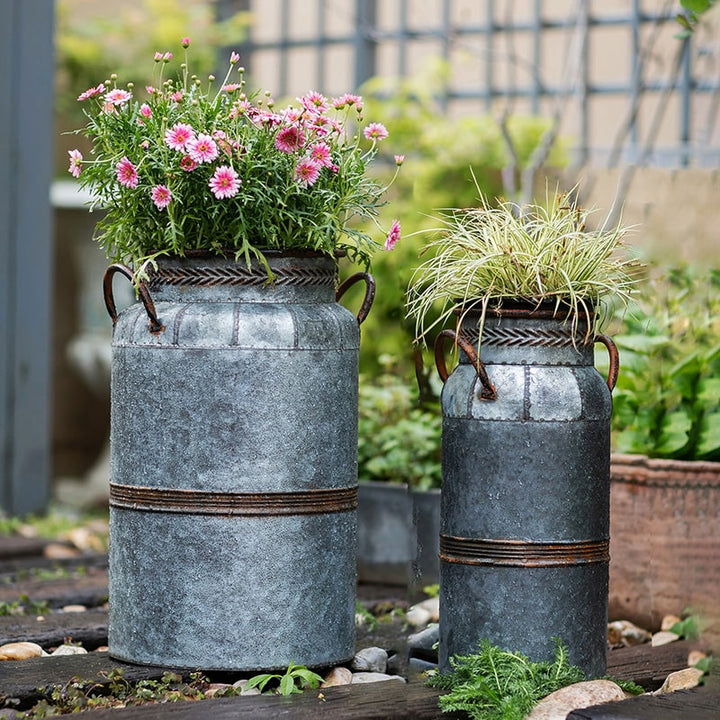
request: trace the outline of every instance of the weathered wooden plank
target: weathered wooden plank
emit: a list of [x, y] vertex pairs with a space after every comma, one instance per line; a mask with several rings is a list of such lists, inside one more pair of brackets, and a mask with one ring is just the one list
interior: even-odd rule
[[573, 711], [567, 716], [567, 720], [718, 720], [720, 716], [720, 692], [709, 687], [700, 687], [690, 690], [683, 690], [661, 695], [643, 695], [623, 701], [610, 703]]
[[168, 668], [132, 665], [112, 660], [105, 651], [84, 655], [32, 658], [21, 661], [10, 661], [0, 662], [0, 701], [9, 698], [19, 698], [25, 707], [42, 697], [37, 688], [44, 688], [50, 685], [67, 683], [73, 678], [102, 685], [109, 683], [106, 676], [114, 668], [122, 668], [124, 677], [131, 682], [148, 679], [159, 680]]
[[328, 688], [321, 691], [308, 691], [288, 698], [275, 695], [212, 699], [200, 701], [147, 705], [123, 708], [84, 711], [81, 716], [90, 720], [143, 720], [151, 718], [177, 720], [234, 720], [238, 718], [251, 718], [255, 720], [275, 720], [279, 718], [291, 718], [295, 720], [409, 720], [450, 720], [453, 716], [441, 713], [437, 704], [437, 691], [393, 681], [359, 684]]
[[701, 644], [695, 641], [678, 641], [657, 647], [652, 647], [649, 643], [631, 647], [613, 649], [608, 652], [607, 674], [619, 680], [631, 680], [635, 682], [646, 690], [656, 690], [661, 686], [668, 674], [687, 666], [688, 655], [691, 650], [702, 648]]
[[[104, 718], [156, 718], [170, 717], [180, 720], [195, 718], [220, 719], [242, 717], [272, 720], [278, 717], [291, 717], [297, 720], [308, 720], [316, 718], [342, 718], [346, 720], [401, 718], [417, 718], [421, 720], [449, 719], [449, 715], [441, 715], [437, 705], [438, 691], [419, 684], [408, 684], [396, 680], [323, 689], [321, 698], [315, 690], [288, 698], [277, 696], [250, 696], [193, 702], [186, 702], [100, 710], [85, 711], [82, 716], [92, 720]], [[24, 661], [0, 663], [0, 699], [19, 698], [25, 708], [42, 697], [39, 690], [53, 684], [62, 684], [74, 679], [104, 685], [108, 683], [107, 674], [114, 668], [121, 668], [126, 679], [131, 682], [147, 679], [159, 679], [167, 669], [159, 667], [143, 667], [117, 662], [103, 652], [86, 655], [49, 658], [36, 658]]]
[[34, 642], [45, 649], [62, 644], [66, 637], [82, 644], [85, 649], [91, 650], [107, 644], [108, 614], [106, 610], [89, 610], [81, 613], [49, 613], [39, 619], [35, 616], [16, 616], [0, 617], [0, 645], [11, 642], [24, 641]]
[[18, 536], [2, 536], [0, 539], [0, 559], [24, 557], [29, 556], [42, 557], [43, 551], [49, 541], [37, 538], [26, 538]]
[[8, 603], [16, 601], [22, 596], [26, 596], [31, 602], [47, 602], [50, 607], [60, 607], [70, 604], [81, 604], [91, 608], [101, 605], [107, 600], [108, 592], [108, 582], [107, 569], [100, 567], [89, 567], [84, 574], [53, 579], [39, 579], [33, 577], [17, 581], [0, 586], [0, 600]]
[[107, 569], [108, 563], [107, 553], [88, 553], [69, 558], [49, 558], [42, 555], [9, 555], [5, 557], [0, 556], [0, 577], [8, 582], [27, 577], [28, 575], [38, 571], [63, 569], [71, 572], [80, 568], [98, 567]]

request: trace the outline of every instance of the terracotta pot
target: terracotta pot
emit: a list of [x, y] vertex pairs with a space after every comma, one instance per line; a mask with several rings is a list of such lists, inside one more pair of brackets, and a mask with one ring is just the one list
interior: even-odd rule
[[664, 615], [682, 613], [688, 608], [698, 615], [709, 639], [720, 640], [720, 463], [712, 462], [653, 459], [637, 455], [613, 455], [611, 465], [609, 618], [627, 619], [650, 629], [657, 630]]

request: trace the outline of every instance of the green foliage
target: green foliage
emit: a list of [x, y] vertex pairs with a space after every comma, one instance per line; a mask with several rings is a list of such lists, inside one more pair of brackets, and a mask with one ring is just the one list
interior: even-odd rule
[[436, 402], [427, 402], [421, 405], [416, 382], [404, 379], [386, 369], [384, 373], [376, 377], [361, 376], [359, 384], [358, 455], [358, 473], [360, 481], [375, 480], [404, 483], [421, 490], [440, 486], [441, 472], [441, 438], [442, 418]]
[[606, 298], [625, 303], [629, 301], [639, 263], [622, 255], [624, 238], [629, 230], [620, 226], [594, 231], [586, 229], [590, 212], [578, 206], [573, 193], [550, 196], [545, 204], [522, 207], [501, 200], [496, 208], [483, 198], [481, 207], [448, 211], [440, 215], [440, 237], [429, 244], [430, 258], [421, 264], [412, 278], [408, 298], [408, 314], [415, 320], [417, 340], [425, 340], [429, 331], [451, 317], [460, 302], [465, 308], [481, 306], [484, 312], [489, 303], [507, 299], [524, 300], [535, 303], [551, 299], [568, 307], [568, 315], [576, 321], [579, 312], [594, 307], [596, 311], [596, 328], [603, 319], [602, 304]]
[[346, 95], [331, 101], [314, 92], [303, 97], [298, 105], [276, 112], [270, 94], [245, 91], [244, 69], [236, 67], [239, 56], [233, 52], [224, 80], [215, 87], [213, 75], [205, 83], [188, 68], [188, 38], [182, 42], [186, 58], [176, 80], [163, 77], [171, 54], [156, 53], [152, 88], [139, 91], [145, 102], [135, 96], [135, 85], [119, 86], [116, 74], [80, 95], [89, 121], [82, 132], [92, 143], [92, 157], [86, 160], [78, 149], [70, 151], [70, 171], [107, 212], [97, 225], [96, 238], [110, 260], [130, 263], [141, 278], [149, 261], [162, 254], [184, 255], [191, 250], [232, 255], [250, 262], [251, 256], [264, 260], [263, 251], [301, 249], [333, 254], [340, 251], [366, 266], [378, 246], [357, 219], [375, 221], [386, 190], [367, 170], [387, 132], [374, 122], [361, 126], [362, 99]]
[[567, 648], [555, 637], [555, 661], [531, 661], [521, 653], [507, 651], [493, 645], [486, 639], [480, 640], [478, 653], [450, 658], [451, 672], [429, 677], [428, 684], [449, 691], [438, 699], [442, 711], [465, 711], [472, 720], [523, 720], [537, 702], [550, 693], [568, 685], [585, 680], [585, 675], [581, 669], [568, 663]]
[[439, 594], [440, 587], [438, 583], [425, 586], [422, 589], [424, 594], [425, 594], [429, 597], [437, 597]]
[[691, 36], [700, 21], [702, 15], [712, 8], [717, 0], [679, 0], [684, 12], [676, 14], [676, 19], [682, 28], [682, 30], [674, 36], [679, 39], [684, 39]]
[[5, 616], [24, 616], [28, 615], [32, 616], [43, 615], [49, 611], [49, 605], [47, 601], [39, 601], [31, 600], [26, 594], [22, 594], [17, 601], [8, 602], [4, 601], [0, 601], [0, 617]]
[[690, 615], [689, 616], [677, 622], [670, 627], [669, 631], [677, 635], [682, 639], [693, 640], [697, 639], [700, 635], [697, 616]]
[[618, 452], [688, 460], [720, 460], [720, 303], [720, 270], [683, 266], [660, 273], [656, 272], [640, 285], [640, 293], [618, 323], [614, 338], [620, 352], [620, 372], [613, 396], [614, 408], [612, 421], [614, 449]]
[[246, 689], [257, 687], [261, 692], [265, 692], [268, 686], [277, 683], [277, 687], [274, 691], [284, 696], [288, 696], [294, 693], [301, 693], [305, 688], [316, 689], [322, 681], [322, 677], [302, 665], [295, 665], [292, 661], [283, 675], [277, 674], [265, 673], [253, 676], [247, 682]]

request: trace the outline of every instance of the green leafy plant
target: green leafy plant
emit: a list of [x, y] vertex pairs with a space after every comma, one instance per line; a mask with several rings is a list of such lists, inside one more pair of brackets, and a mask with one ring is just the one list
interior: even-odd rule
[[267, 686], [277, 683], [277, 687], [272, 689], [285, 697], [295, 693], [301, 693], [305, 688], [316, 689], [322, 681], [322, 677], [302, 665], [297, 665], [291, 662], [284, 674], [261, 673], [252, 677], [247, 681], [246, 690], [256, 687], [262, 692], [266, 692]]
[[[623, 241], [630, 228], [620, 226], [592, 231], [588, 229], [590, 211], [580, 207], [572, 191], [566, 194], [556, 194], [548, 197], [545, 205], [518, 206], [512, 202], [500, 201], [494, 207], [481, 195], [479, 207], [446, 211], [440, 215], [440, 236], [428, 244], [431, 257], [419, 266], [412, 278], [408, 294], [408, 314], [415, 320], [417, 340], [423, 340], [432, 328], [447, 321], [459, 305], [466, 309], [481, 307], [483, 315], [490, 303], [501, 304], [505, 299], [521, 300], [534, 304], [549, 300], [555, 302], [555, 309], [576, 321], [579, 313], [595, 310], [594, 322], [588, 329], [593, 333], [604, 319], [602, 302], [610, 297], [614, 303], [626, 304], [630, 299], [639, 264], [636, 259], [623, 256]], [[427, 321], [436, 305], [441, 309], [433, 321]], [[463, 316], [462, 311], [457, 318], [458, 328]]]
[[614, 339], [620, 351], [621, 371], [613, 394], [614, 406], [612, 421], [614, 449], [618, 452], [688, 460], [720, 460], [720, 286], [720, 269], [697, 268], [687, 265], [660, 273], [656, 272], [639, 286], [640, 292], [622, 318], [618, 319]]
[[[465, 711], [472, 720], [523, 720], [537, 702], [549, 694], [563, 687], [585, 680], [585, 675], [581, 669], [568, 662], [567, 649], [558, 638], [554, 638], [555, 652], [553, 661], [531, 661], [524, 654], [505, 650], [493, 645], [486, 638], [479, 641], [479, 652], [450, 658], [451, 670], [447, 673], [430, 676], [427, 684], [448, 691], [439, 697], [439, 705], [444, 712]], [[622, 683], [625, 691], [638, 693], [643, 689], [632, 683]]]
[[[95, 196], [94, 204], [107, 211], [97, 227], [96, 239], [110, 259], [133, 264], [139, 277], [156, 256], [200, 251], [264, 261], [264, 251], [301, 249], [331, 254], [342, 253], [366, 266], [378, 245], [357, 222], [358, 218], [376, 220], [386, 189], [367, 170], [387, 132], [383, 124], [362, 121], [362, 97], [348, 94], [331, 100], [313, 91], [302, 97], [298, 105], [276, 110], [270, 94], [247, 89], [238, 53], [232, 53], [225, 78], [216, 86], [212, 75], [205, 81], [190, 73], [188, 62], [189, 37], [181, 39], [185, 57], [178, 79], [165, 79], [164, 71], [173, 54], [169, 52], [155, 54], [156, 71], [151, 85], [138, 92], [132, 82], [120, 87], [116, 74], [77, 97], [84, 104], [88, 123], [81, 132], [92, 142], [91, 158], [85, 158], [78, 149], [70, 150], [70, 172]], [[397, 241], [401, 229], [395, 220], [386, 240], [389, 247]], [[398, 157], [396, 171], [403, 162]]]

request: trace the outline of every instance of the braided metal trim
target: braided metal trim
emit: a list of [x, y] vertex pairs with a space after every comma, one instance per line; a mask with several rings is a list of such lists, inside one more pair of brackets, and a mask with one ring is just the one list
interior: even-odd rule
[[[571, 329], [527, 328], [529, 327], [513, 328], [485, 324], [483, 331], [483, 343], [495, 346], [520, 347], [564, 347], [575, 346], [583, 343], [582, 335], [573, 342], [574, 337]], [[478, 330], [463, 328], [463, 335], [470, 343], [478, 344]]]
[[[219, 267], [198, 265], [194, 266], [169, 268], [160, 267], [150, 275], [149, 288], [154, 289], [161, 285], [184, 286], [228, 286], [261, 286], [266, 284], [269, 278], [264, 267], [248, 268], [243, 262]], [[336, 281], [335, 268], [327, 267], [323, 268], [291, 266], [289, 267], [273, 268], [275, 286], [312, 286], [335, 287]]]
[[244, 516], [271, 516], [306, 515], [354, 511], [357, 507], [358, 486], [336, 489], [316, 489], [307, 491], [246, 493], [201, 491], [183, 489], [153, 488], [110, 483], [110, 506], [128, 510], [199, 515]]

